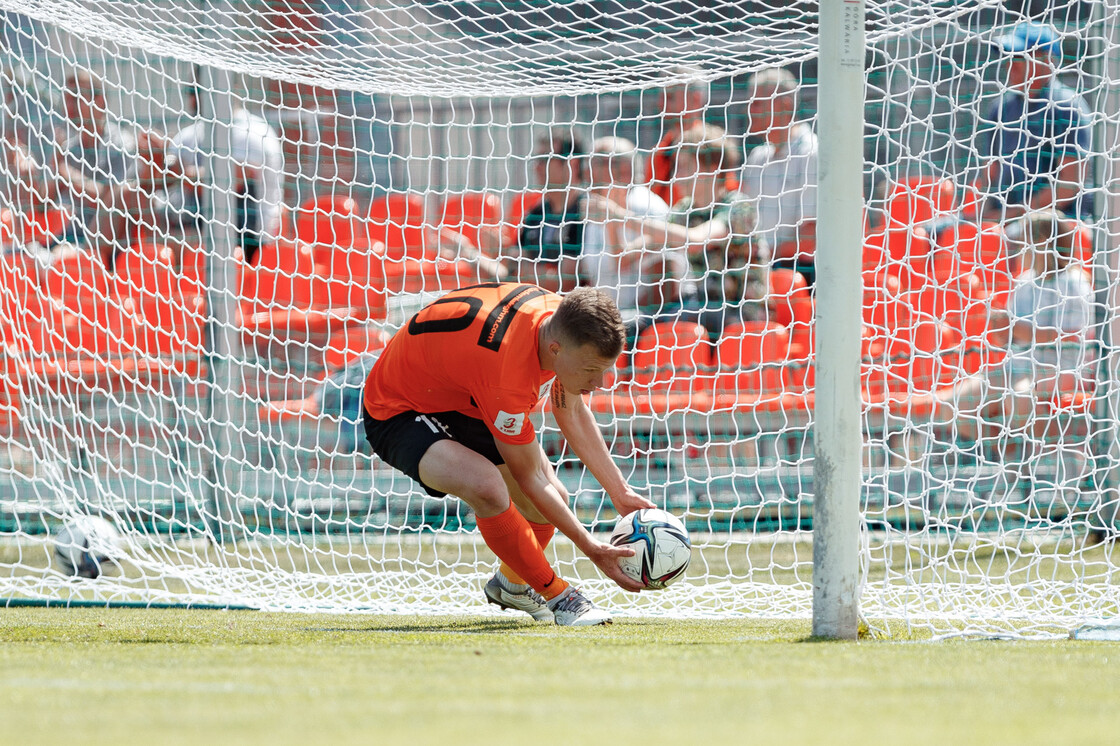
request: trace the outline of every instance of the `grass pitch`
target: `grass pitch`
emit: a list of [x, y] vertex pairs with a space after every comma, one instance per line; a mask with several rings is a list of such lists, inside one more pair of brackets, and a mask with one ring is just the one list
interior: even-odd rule
[[1120, 685], [1120, 644], [1069, 642], [890, 642], [830, 643], [806, 641], [808, 623], [741, 621], [621, 621], [608, 628], [563, 629], [514, 617], [365, 617], [166, 610], [0, 609], [0, 743], [177, 744], [690, 744], [1088, 744], [1116, 743], [1120, 726], [1115, 697]]

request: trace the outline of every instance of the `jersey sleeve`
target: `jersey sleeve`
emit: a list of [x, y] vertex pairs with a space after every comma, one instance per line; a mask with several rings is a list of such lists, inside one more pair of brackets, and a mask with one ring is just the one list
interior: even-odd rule
[[536, 433], [529, 415], [536, 404], [536, 399], [521, 393], [500, 389], [488, 389], [476, 393], [472, 396], [487, 426], [498, 441], [513, 445], [521, 445], [532, 443], [536, 438]]

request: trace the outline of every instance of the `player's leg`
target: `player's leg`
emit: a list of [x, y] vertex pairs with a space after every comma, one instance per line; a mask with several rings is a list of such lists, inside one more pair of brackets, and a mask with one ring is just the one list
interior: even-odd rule
[[[366, 435], [374, 451], [383, 461], [421, 484], [430, 495], [438, 497], [453, 494], [466, 502], [475, 512], [480, 532], [490, 548], [535, 587], [566, 586], [552, 571], [527, 521], [511, 504], [507, 488], [496, 464], [502, 461], [485, 424], [455, 413], [428, 413], [406, 412], [385, 420], [377, 420], [364, 413]], [[489, 444], [481, 440], [473, 421], [489, 439]]]
[[[610, 614], [597, 608], [575, 586], [568, 586], [566, 590], [548, 599], [547, 606], [539, 613], [533, 613], [534, 618], [541, 620], [545, 619], [544, 613], [555, 619], [557, 624], [578, 626], [608, 624], [612, 621]], [[500, 466], [513, 503], [526, 517], [542, 548], [546, 547], [555, 534], [555, 529], [544, 517], [524, 492], [505, 466]], [[519, 578], [508, 564], [504, 563], [487, 585], [495, 584], [504, 589], [527, 586], [511, 586], [510, 580]], [[549, 481], [567, 502], [568, 493], [542, 449], [542, 458]]]
[[[498, 569], [484, 586], [484, 592], [489, 602], [506, 609], [514, 609], [526, 612], [539, 621], [553, 621], [554, 615], [546, 604], [546, 599], [533, 590], [519, 574], [507, 562], [502, 561]], [[555, 530], [521, 489], [507, 467], [502, 464], [499, 468], [514, 506], [527, 520], [543, 551], [554, 536]]]

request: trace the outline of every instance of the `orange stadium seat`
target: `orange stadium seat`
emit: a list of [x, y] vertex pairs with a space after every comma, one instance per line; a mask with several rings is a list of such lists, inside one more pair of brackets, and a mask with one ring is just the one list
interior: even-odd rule
[[316, 265], [316, 273], [326, 280], [326, 298], [330, 307], [352, 307], [359, 316], [371, 319], [384, 319], [386, 315], [386, 282], [384, 260], [384, 246], [376, 242], [370, 247], [337, 247], [324, 263]]
[[310, 199], [301, 204], [295, 214], [295, 236], [297, 240], [311, 246], [315, 260], [320, 263], [324, 263], [335, 249], [366, 248], [371, 242], [365, 223], [357, 214], [357, 204], [353, 197], [327, 195]]
[[729, 326], [724, 330], [717, 348], [718, 375], [716, 387], [720, 391], [754, 394], [775, 394], [784, 388], [783, 372], [789, 351], [789, 336], [788, 329], [774, 322], [751, 322]]
[[463, 192], [461, 193], [449, 193], [443, 202], [441, 222], [442, 227], [459, 232], [476, 246], [480, 246], [480, 226], [500, 227], [503, 214], [501, 201], [495, 194], [484, 192]]
[[707, 332], [700, 324], [681, 321], [665, 321], [656, 323], [642, 331], [637, 339], [633, 356], [633, 383], [640, 388], [673, 393], [686, 393], [703, 388], [711, 362], [711, 352]]
[[379, 242], [385, 246], [386, 257], [393, 261], [409, 258], [417, 259], [434, 258], [434, 247], [427, 247], [425, 240], [426, 203], [420, 194], [396, 192], [375, 199], [368, 210], [369, 234], [372, 241]]
[[156, 361], [159, 369], [196, 372], [203, 353], [203, 332], [205, 325], [205, 297], [200, 286], [174, 270], [174, 253], [170, 248], [154, 246], [127, 250], [118, 255], [116, 276], [118, 292], [136, 330], [136, 350], [145, 360]]
[[65, 350], [67, 354], [82, 357], [92, 355], [102, 360], [119, 356], [130, 344], [133, 334], [132, 325], [123, 313], [114, 284], [99, 257], [74, 247], [66, 247], [58, 253], [44, 273], [44, 287], [49, 298], [56, 302], [66, 315], [65, 334]]
[[938, 179], [927, 177], [915, 177], [895, 185], [888, 199], [889, 229], [915, 227], [932, 220], [936, 215], [950, 213], [955, 208], [956, 188], [954, 182], [949, 179]]

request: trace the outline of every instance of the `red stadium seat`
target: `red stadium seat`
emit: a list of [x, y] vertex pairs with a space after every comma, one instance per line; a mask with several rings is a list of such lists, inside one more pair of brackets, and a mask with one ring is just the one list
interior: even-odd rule
[[636, 343], [633, 358], [633, 383], [640, 387], [660, 391], [687, 392], [703, 388], [703, 384], [707, 376], [703, 375], [711, 364], [711, 352], [706, 329], [697, 323], [678, 321], [663, 321], [646, 328], [640, 333]]
[[955, 207], [956, 188], [953, 180], [924, 177], [916, 177], [895, 185], [888, 200], [889, 229], [901, 229], [915, 227], [927, 222], [937, 215], [951, 212]]
[[306, 309], [327, 305], [326, 284], [323, 278], [315, 272], [315, 263], [311, 247], [287, 242], [279, 242], [271, 245], [262, 246], [258, 253], [256, 266], [243, 268], [242, 293], [243, 301], [253, 312], [293, 308]]
[[789, 351], [789, 334], [787, 328], [772, 322], [752, 322], [728, 327], [723, 332], [717, 350], [717, 360], [719, 368], [717, 379], [717, 391], [755, 394], [776, 393], [784, 389], [783, 371]]
[[449, 193], [443, 203], [441, 226], [455, 231], [461, 234], [476, 246], [480, 246], [480, 226], [500, 227], [503, 213], [501, 202], [495, 194], [483, 192], [464, 192], [462, 193]]
[[315, 260], [320, 263], [324, 263], [335, 249], [366, 248], [371, 242], [365, 223], [358, 214], [356, 202], [352, 197], [326, 195], [305, 201], [295, 213], [295, 236], [297, 240], [311, 246]]
[[792, 269], [773, 269], [769, 274], [768, 306], [774, 321], [783, 326], [787, 326], [804, 319], [806, 300], [812, 300], [805, 277]]
[[197, 371], [203, 352], [203, 332], [205, 325], [205, 298], [200, 287], [173, 269], [174, 253], [170, 248], [155, 246], [128, 249], [118, 256], [116, 264], [117, 291], [136, 331], [135, 350], [144, 359], [158, 361], [162, 368], [178, 371]]
[[368, 212], [369, 234], [372, 241], [382, 243], [385, 247], [387, 258], [393, 261], [409, 258], [420, 259], [426, 258], [434, 259], [435, 248], [426, 246], [425, 235], [426, 205], [422, 196], [414, 193], [391, 193], [373, 201]]
[[384, 319], [386, 314], [386, 282], [384, 262], [384, 246], [376, 243], [369, 247], [338, 247], [328, 258], [328, 263], [316, 265], [316, 273], [326, 280], [326, 298], [329, 307], [349, 307], [355, 309], [358, 315], [371, 319]]
[[67, 317], [64, 334], [66, 354], [81, 357], [91, 355], [101, 360], [117, 357], [130, 345], [133, 332], [131, 324], [123, 314], [114, 283], [98, 257], [76, 248], [67, 247], [55, 255], [43, 278], [44, 287], [49, 298], [56, 302]]

